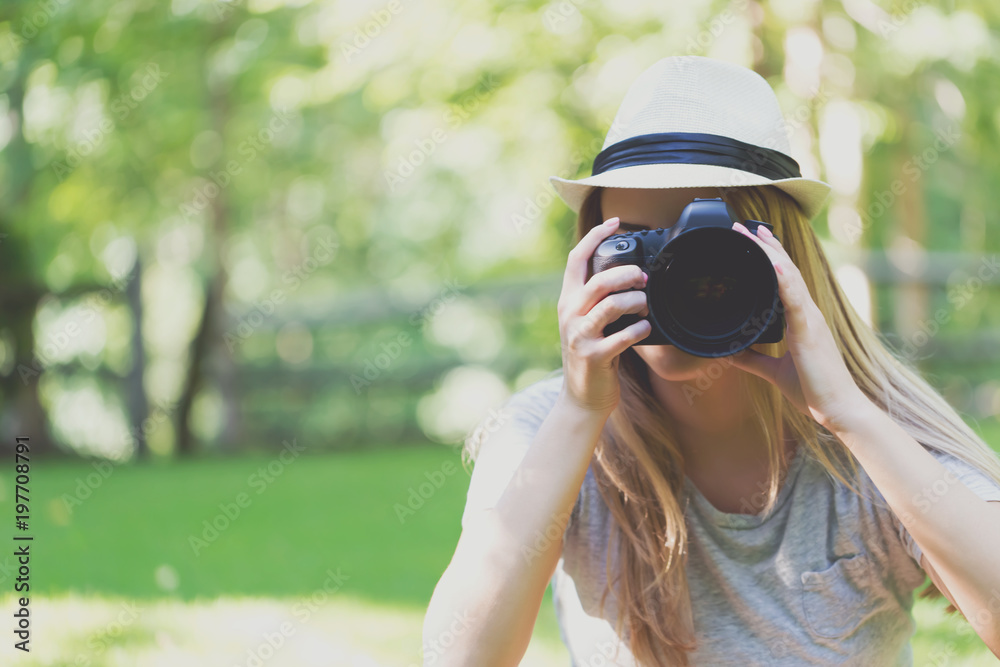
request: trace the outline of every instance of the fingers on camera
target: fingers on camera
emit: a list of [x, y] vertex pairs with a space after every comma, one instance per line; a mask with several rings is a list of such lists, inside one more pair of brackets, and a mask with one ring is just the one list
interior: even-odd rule
[[648, 308], [644, 292], [636, 291], [626, 291], [618, 293], [611, 294], [606, 297], [592, 309], [588, 315], [591, 329], [599, 337], [606, 326], [619, 319], [624, 314], [636, 314], [644, 316], [648, 314]]
[[596, 274], [587, 282], [584, 297], [583, 310], [588, 311], [604, 298], [612, 293], [627, 290], [643, 290], [646, 281], [641, 268], [636, 265], [623, 265], [614, 267]]
[[651, 332], [651, 325], [647, 320], [643, 319], [636, 322], [621, 330], [606, 337], [597, 344], [602, 353], [612, 356], [616, 356], [636, 343], [646, 338]]

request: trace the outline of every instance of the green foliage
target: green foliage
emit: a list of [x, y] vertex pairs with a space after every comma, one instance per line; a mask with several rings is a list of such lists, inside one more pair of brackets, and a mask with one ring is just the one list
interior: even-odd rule
[[[360, 6], [213, 1], [148, 2], [10, 3], [0, 10], [0, 105], [10, 110], [10, 133], [0, 154], [2, 300], [28, 295], [25, 307], [4, 312], [36, 338], [5, 334], [0, 370], [9, 378], [59, 333], [37, 320], [38, 303], [52, 293], [56, 312], [104, 286], [120, 301], [123, 275], [136, 253], [143, 259], [147, 394], [151, 402], [177, 401], [188, 375], [204, 297], [214, 282], [223, 287], [207, 357], [193, 425], [204, 446], [237, 447], [241, 433], [282, 426], [258, 417], [267, 411], [300, 414], [337, 449], [409, 432], [454, 441], [460, 435], [418, 422], [419, 398], [438, 391], [449, 365], [479, 364], [511, 388], [524, 370], [552, 368], [560, 364], [552, 318], [558, 285], [540, 292], [530, 281], [558, 276], [572, 241], [573, 217], [548, 185], [548, 175], [586, 176], [625, 89], [640, 70], [667, 54], [709, 55], [751, 65], [776, 88], [800, 159], [810, 153], [820, 178], [849, 183], [853, 151], [865, 163], [859, 187], [840, 185], [831, 205], [857, 209], [864, 225], [856, 245], [888, 250], [903, 241], [934, 250], [995, 253], [998, 219], [987, 197], [999, 170], [998, 64], [988, 48], [995, 7], [911, 3], [849, 10], [834, 1], [811, 5], [699, 2], [665, 14], [656, 3], [604, 6], [558, 3]], [[412, 335], [406, 358], [378, 375], [382, 391], [401, 396], [388, 432], [370, 434], [365, 419], [367, 395], [351, 381], [377, 353], [380, 340]], [[89, 381], [114, 387], [129, 368], [122, 363], [126, 324], [102, 310], [87, 351], [73, 344], [58, 362], [109, 370]], [[995, 326], [996, 294], [990, 289], [956, 315], [944, 331], [956, 334]], [[475, 299], [474, 322], [467, 308], [407, 323], [441, 295], [452, 278], [467, 286], [460, 300]], [[302, 386], [276, 403], [273, 391], [237, 391], [240, 367]], [[886, 331], [907, 327], [893, 291], [875, 300], [876, 319]], [[514, 276], [529, 280], [499, 301], [478, 290]], [[847, 228], [823, 212], [814, 223], [821, 234], [843, 243]], [[169, 454], [174, 431], [151, 435], [154, 452]], [[66, 388], [55, 380], [41, 401], [50, 412]], [[322, 239], [338, 244], [332, 261], [315, 263]], [[471, 350], [486, 331], [501, 331], [503, 342]], [[958, 138], [934, 150], [934, 141], [947, 128]], [[270, 314], [258, 307], [276, 293], [283, 299]], [[81, 438], [65, 443], [83, 451], [97, 446]], [[328, 377], [300, 371], [330, 364]], [[843, 129], [852, 113], [861, 135]], [[8, 380], [6, 399], [23, 390]]]

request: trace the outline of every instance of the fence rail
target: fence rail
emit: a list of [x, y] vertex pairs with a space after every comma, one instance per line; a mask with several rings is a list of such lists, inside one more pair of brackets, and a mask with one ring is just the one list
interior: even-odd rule
[[[531, 300], [553, 310], [562, 283], [562, 271], [512, 277], [497, 282], [463, 285], [452, 280], [436, 290], [429, 289], [420, 302], [405, 301], [385, 288], [365, 286], [318, 305], [287, 302], [256, 320], [252, 332], [269, 340], [289, 321], [304, 325], [316, 339], [330, 332], [358, 330], [364, 342], [374, 341], [382, 330], [408, 331], [413, 337], [414, 347], [379, 374], [377, 381], [359, 387], [351, 378], [364, 377], [365, 364], [364, 351], [344, 349], [337, 360], [318, 355], [315, 361], [293, 366], [276, 360], [265, 363], [243, 360], [237, 349], [234, 381], [224, 383], [214, 375], [213, 364], [208, 364], [208, 387], [220, 392], [241, 423], [232, 433], [252, 434], [255, 440], [282, 434], [283, 419], [321, 445], [338, 448], [420, 438], [416, 415], [417, 399], [435, 389], [440, 379], [450, 370], [467, 362], [457, 351], [429, 344], [422, 337], [421, 320], [457, 297], [490, 305], [509, 326], [526, 327], [519, 315]], [[832, 246], [826, 252], [835, 269], [849, 263], [860, 268], [875, 286], [903, 290], [916, 284], [933, 293], [974, 278], [990, 289], [1000, 285], [1000, 263], [997, 255], [985, 253], [868, 251]], [[917, 341], [892, 331], [882, 331], [888, 343], [904, 353], [920, 366], [936, 370], [964, 366], [963, 376], [978, 377], [1000, 362], [1000, 328], [958, 334], [933, 332]], [[528, 367], [556, 367], [560, 362], [557, 338], [550, 349], [510, 343], [485, 365], [509, 382]], [[46, 370], [64, 376], [90, 375], [120, 394], [122, 406], [129, 406], [140, 374], [119, 375], [103, 365], [93, 368], [74, 361], [54, 364]], [[299, 419], [296, 412], [322, 401], [350, 402], [349, 407], [335, 406], [338, 423], [331, 419]], [[227, 309], [221, 320], [222, 332], [234, 332], [254, 306], [247, 310]], [[398, 402], [392, 417], [382, 417], [367, 404], [370, 399]], [[142, 411], [133, 408], [129, 415], [134, 427], [141, 421]], [[122, 299], [134, 311], [136, 299]], [[144, 355], [138, 355], [136, 363], [145, 364]], [[133, 323], [140, 316], [132, 312]], [[224, 354], [224, 344], [216, 348]]]

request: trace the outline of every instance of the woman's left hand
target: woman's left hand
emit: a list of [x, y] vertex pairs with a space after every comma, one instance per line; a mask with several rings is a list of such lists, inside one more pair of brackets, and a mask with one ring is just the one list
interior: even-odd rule
[[782, 358], [775, 358], [749, 348], [733, 356], [733, 364], [774, 384], [800, 410], [828, 429], [868, 401], [867, 397], [861, 392], [849, 371], [822, 312], [813, 300], [799, 270], [774, 235], [763, 225], [758, 227], [759, 238], [738, 221], [732, 228], [748, 236], [761, 247], [771, 260], [776, 272], [780, 299], [786, 324], [785, 337], [788, 350]]

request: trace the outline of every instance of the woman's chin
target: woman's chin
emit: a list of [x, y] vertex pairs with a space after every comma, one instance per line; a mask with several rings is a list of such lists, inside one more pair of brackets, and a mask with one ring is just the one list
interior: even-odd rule
[[706, 372], [709, 366], [716, 364], [728, 365], [719, 359], [700, 357], [687, 353], [671, 345], [638, 345], [633, 348], [638, 355], [657, 376], [664, 380], [671, 381], [684, 381], [695, 380]]

